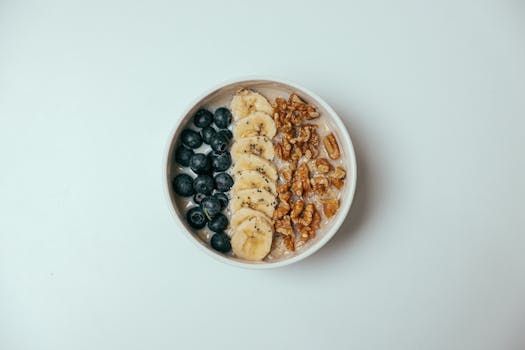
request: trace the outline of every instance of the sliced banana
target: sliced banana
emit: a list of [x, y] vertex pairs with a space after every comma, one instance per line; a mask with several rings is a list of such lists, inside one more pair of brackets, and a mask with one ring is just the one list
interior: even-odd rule
[[255, 112], [240, 120], [236, 122], [233, 128], [233, 134], [236, 139], [241, 138], [253, 136], [265, 136], [271, 139], [275, 136], [276, 132], [276, 126], [273, 118], [269, 115], [263, 112]]
[[273, 235], [273, 229], [271, 225], [264, 221], [257, 220], [255, 216], [242, 222], [234, 231], [231, 241], [232, 250], [237, 257], [248, 260], [256, 261], [261, 260], [270, 252]]
[[235, 211], [231, 218], [230, 226], [233, 230], [242, 223], [246, 220], [251, 218], [256, 217], [258, 221], [264, 221], [270, 225], [272, 225], [272, 220], [262, 212], [249, 208], [242, 208], [237, 211]]
[[246, 154], [239, 157], [236, 161], [233, 168], [232, 174], [235, 179], [241, 171], [248, 170], [252, 170], [257, 171], [265, 176], [271, 180], [277, 181], [278, 177], [276, 166], [271, 162], [266, 159], [260, 157], [252, 154]]
[[242, 89], [236, 93], [232, 100], [230, 107], [235, 121], [243, 118], [254, 112], [258, 111], [273, 115], [273, 109], [267, 99], [258, 93], [251, 90], [246, 89]]
[[253, 136], [255, 137], [250, 137], [238, 139], [235, 141], [231, 148], [231, 154], [233, 162], [234, 162], [242, 156], [248, 154], [253, 154], [264, 158], [268, 160], [273, 160], [274, 156], [274, 147], [271, 141], [267, 137], [263, 136]]
[[269, 217], [272, 217], [275, 209], [276, 201], [275, 196], [271, 193], [263, 189], [248, 189], [239, 191], [232, 195], [232, 198], [230, 202], [230, 207], [233, 213], [243, 208], [250, 208], [255, 210], [259, 210]]
[[234, 194], [240, 191], [248, 189], [263, 189], [271, 193], [275, 196], [277, 195], [276, 187], [276, 183], [268, 178], [257, 171], [253, 170], [243, 170], [236, 175], [233, 187], [232, 188], [232, 193]]

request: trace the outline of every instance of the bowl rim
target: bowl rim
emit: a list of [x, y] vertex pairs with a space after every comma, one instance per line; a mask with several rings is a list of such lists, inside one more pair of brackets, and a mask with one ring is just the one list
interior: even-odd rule
[[[164, 186], [164, 193], [166, 197], [169, 208], [177, 223], [181, 225], [185, 237], [207, 255], [212, 257], [217, 260], [229, 265], [247, 269], [260, 270], [282, 267], [298, 262], [310, 256], [316, 252], [328, 242], [339, 230], [344, 221], [347, 217], [353, 203], [357, 182], [357, 164], [354, 147], [348, 130], [340, 117], [331, 106], [315, 93], [308, 89], [294, 82], [274, 77], [268, 76], [250, 75], [227, 80], [217, 84], [207, 89], [190, 102], [176, 120], [167, 142], [162, 169], [162, 174]], [[353, 170], [352, 175], [347, 183], [349, 190], [349, 198], [344, 207], [341, 208], [337, 216], [329, 229], [322, 238], [303, 252], [288, 259], [270, 263], [251, 263], [234, 260], [214, 251], [200, 243], [193, 233], [186, 228], [170, 197], [170, 182], [169, 178], [171, 165], [170, 152], [174, 139], [175, 135], [181, 124], [182, 119], [201, 101], [212, 93], [227, 86], [239, 83], [261, 81], [287, 85], [297, 90], [302, 91], [314, 99], [317, 104], [321, 106], [332, 116], [341, 136], [344, 140], [344, 143], [349, 145], [348, 154], [350, 166]]]

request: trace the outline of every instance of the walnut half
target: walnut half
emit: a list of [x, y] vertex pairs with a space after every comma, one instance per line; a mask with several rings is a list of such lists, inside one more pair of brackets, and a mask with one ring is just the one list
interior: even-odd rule
[[323, 143], [328, 154], [331, 159], [334, 160], [338, 159], [340, 156], [340, 150], [336, 139], [334, 134], [330, 132], [330, 134], [325, 137], [324, 136]]
[[322, 200], [323, 206], [323, 211], [327, 218], [330, 218], [335, 215], [339, 207], [339, 200], [337, 199], [324, 199], [326, 200]]

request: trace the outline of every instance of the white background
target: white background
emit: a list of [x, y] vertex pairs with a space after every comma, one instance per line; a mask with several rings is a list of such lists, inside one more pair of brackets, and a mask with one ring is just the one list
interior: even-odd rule
[[[516, 350], [525, 348], [525, 225], [523, 200], [525, 193], [525, 5], [523, 1], [263, 1], [213, 2], [183, 1], [0, 1], [0, 350], [37, 349], [355, 349]], [[211, 86], [234, 77], [252, 74], [270, 75], [294, 81], [320, 94], [344, 118], [355, 144], [359, 170], [358, 190], [350, 216], [332, 241], [312, 257], [290, 267], [268, 271], [248, 271], [220, 264], [198, 251], [181, 233], [171, 216], [162, 187], [162, 161], [169, 134], [188, 103]]]

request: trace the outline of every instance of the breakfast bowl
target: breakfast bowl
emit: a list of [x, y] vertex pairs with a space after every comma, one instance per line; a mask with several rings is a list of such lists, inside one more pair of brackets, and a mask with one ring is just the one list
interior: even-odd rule
[[257, 77], [231, 81], [208, 90], [194, 101], [183, 113], [170, 136], [165, 160], [164, 181], [169, 206], [182, 233], [202, 251], [219, 261], [239, 267], [255, 269], [265, 269], [285, 266], [299, 261], [316, 252], [334, 236], [348, 215], [353, 200], [357, 177], [357, 164], [350, 136], [342, 120], [328, 104], [311, 91], [294, 83]]

